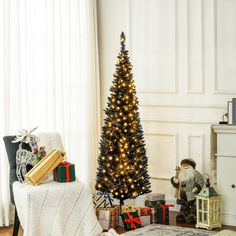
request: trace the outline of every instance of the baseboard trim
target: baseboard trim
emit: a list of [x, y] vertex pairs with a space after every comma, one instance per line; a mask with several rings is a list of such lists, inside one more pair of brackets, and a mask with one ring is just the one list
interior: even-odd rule
[[221, 213], [221, 217], [223, 225], [232, 226], [236, 226], [236, 215], [231, 214], [227, 213]]

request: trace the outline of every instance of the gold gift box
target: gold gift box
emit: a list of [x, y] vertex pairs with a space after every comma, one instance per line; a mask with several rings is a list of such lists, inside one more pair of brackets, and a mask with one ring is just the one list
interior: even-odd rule
[[49, 153], [32, 168], [25, 176], [26, 182], [29, 182], [34, 185], [38, 185], [49, 176], [58, 165], [63, 161], [64, 157], [64, 153], [57, 150], [53, 150]]
[[141, 208], [137, 205], [122, 205], [121, 208], [121, 212], [123, 213], [127, 213], [135, 211], [139, 212], [138, 213], [140, 217], [141, 215]]

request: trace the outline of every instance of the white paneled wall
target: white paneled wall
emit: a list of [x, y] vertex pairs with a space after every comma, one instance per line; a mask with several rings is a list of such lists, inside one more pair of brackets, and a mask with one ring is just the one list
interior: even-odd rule
[[216, 74], [215, 81], [215, 88], [216, 92], [221, 93], [236, 93], [236, 34], [235, 30], [236, 14], [236, 2], [233, 0], [218, 0], [215, 6], [215, 23], [216, 27], [215, 32], [216, 37], [215, 38], [216, 46], [215, 50], [216, 55], [215, 60], [216, 65], [215, 70]]
[[174, 169], [184, 157], [193, 157], [197, 163], [197, 170], [213, 175], [211, 168], [210, 149], [210, 142], [211, 124], [220, 122], [223, 111], [226, 111], [227, 101], [236, 96], [236, 4], [236, 0], [120, 0], [98, 0], [100, 60], [101, 69], [103, 109], [105, 108], [115, 69], [116, 58], [119, 50], [119, 40], [120, 32], [125, 31], [127, 38], [127, 47], [130, 52], [134, 76], [137, 88], [137, 93], [140, 103], [140, 112], [146, 140], [152, 186], [153, 191], [164, 192], [169, 200], [174, 200], [174, 191], [169, 180], [175, 173]]

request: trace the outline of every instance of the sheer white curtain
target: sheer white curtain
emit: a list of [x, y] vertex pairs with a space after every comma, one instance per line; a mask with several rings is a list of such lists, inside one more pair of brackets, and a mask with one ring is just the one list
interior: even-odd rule
[[[93, 188], [100, 127], [100, 98], [97, 43], [96, 0], [0, 0], [0, 137], [9, 134], [14, 134], [22, 128], [29, 129], [38, 126], [38, 131], [60, 131], [70, 161], [76, 164], [77, 177]], [[8, 164], [1, 137], [0, 158], [0, 225], [8, 225], [10, 221], [10, 201], [8, 193]]]

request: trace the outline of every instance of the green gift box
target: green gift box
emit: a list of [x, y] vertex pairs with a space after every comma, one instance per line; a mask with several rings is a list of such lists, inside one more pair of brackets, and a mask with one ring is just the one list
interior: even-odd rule
[[120, 216], [122, 216], [122, 220], [124, 224], [124, 228], [127, 230], [130, 230], [142, 227], [142, 222], [141, 222], [137, 211], [133, 212], [124, 213]]
[[75, 181], [75, 168], [74, 164], [69, 163], [69, 162], [64, 161], [60, 163], [53, 172], [54, 177], [54, 181], [61, 182], [71, 182]]
[[146, 206], [150, 208], [154, 208], [158, 207], [162, 204], [165, 204], [165, 200], [158, 200], [154, 201], [146, 200], [145, 205]]
[[164, 208], [158, 207], [157, 210], [157, 223], [160, 224], [164, 224], [169, 225], [169, 208]]
[[164, 205], [160, 205], [157, 209], [157, 223], [160, 224], [164, 224], [169, 225], [169, 207], [173, 207], [175, 205], [171, 204], [162, 204]]

